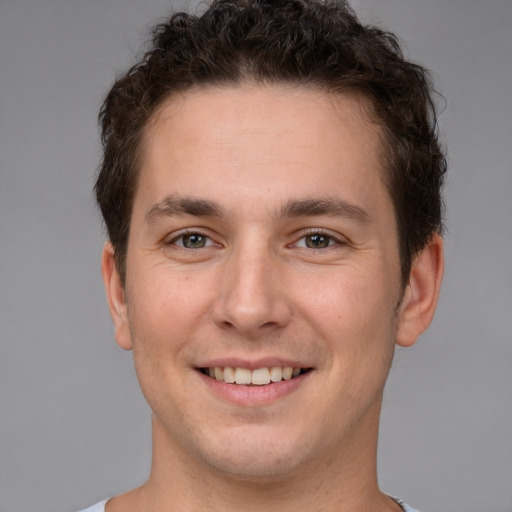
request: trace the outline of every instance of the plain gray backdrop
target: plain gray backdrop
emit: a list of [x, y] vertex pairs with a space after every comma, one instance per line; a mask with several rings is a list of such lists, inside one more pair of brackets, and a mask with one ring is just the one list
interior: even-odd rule
[[[102, 98], [117, 73], [131, 65], [153, 22], [175, 8], [184, 8], [188, 2], [153, 0], [0, 0], [0, 511], [72, 511], [142, 483], [150, 467], [150, 415], [136, 382], [130, 353], [121, 351], [115, 344], [100, 276], [100, 256], [104, 233], [91, 190], [100, 154], [96, 117]], [[386, 392], [381, 429], [379, 471], [382, 488], [421, 509], [439, 512], [512, 512], [512, 186], [512, 0], [356, 0], [353, 5], [363, 19], [394, 31], [403, 39], [408, 56], [434, 70], [438, 90], [448, 99], [439, 121], [449, 150], [449, 175], [446, 192], [448, 233], [446, 237], [446, 275], [440, 303], [433, 325], [414, 348], [398, 350]]]

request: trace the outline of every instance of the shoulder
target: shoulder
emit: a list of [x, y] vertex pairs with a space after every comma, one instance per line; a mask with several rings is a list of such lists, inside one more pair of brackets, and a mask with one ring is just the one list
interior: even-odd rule
[[[98, 503], [79, 512], [105, 512], [105, 506], [108, 500], [109, 499], [107, 499]], [[404, 512], [420, 512], [406, 504], [403, 500], [398, 499], [394, 498], [400, 505], [403, 508]]]
[[404, 512], [419, 512], [418, 510], [414, 509], [406, 504], [404, 503], [401, 504], [401, 505], [404, 510]]
[[399, 499], [393, 498], [402, 508], [404, 511], [405, 512], [419, 512], [418, 510], [414, 509], [406, 504], [404, 501]]
[[84, 509], [79, 512], [105, 512], [105, 506], [108, 500], [104, 500], [88, 508]]

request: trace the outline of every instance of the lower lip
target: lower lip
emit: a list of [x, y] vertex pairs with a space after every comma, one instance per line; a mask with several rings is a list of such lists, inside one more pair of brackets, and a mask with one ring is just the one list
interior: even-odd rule
[[197, 373], [206, 385], [217, 395], [226, 400], [245, 406], [253, 406], [269, 404], [293, 392], [307, 380], [312, 372], [311, 370], [289, 380], [284, 380], [266, 385], [256, 386], [249, 386], [233, 384], [229, 384], [212, 378], [199, 371]]

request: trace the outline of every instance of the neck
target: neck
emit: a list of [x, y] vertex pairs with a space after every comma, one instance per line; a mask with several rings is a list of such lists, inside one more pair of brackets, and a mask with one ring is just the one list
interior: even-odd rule
[[310, 460], [286, 474], [263, 478], [255, 478], [221, 472], [193, 458], [185, 449], [170, 438], [157, 418], [153, 418], [153, 462], [150, 477], [144, 485], [128, 494], [112, 500], [107, 508], [108, 512], [139, 510], [157, 510], [164, 512], [183, 510], [194, 512], [207, 509], [233, 512], [242, 509], [248, 512], [293, 512], [297, 510], [335, 512], [352, 512], [362, 510], [383, 511], [399, 511], [400, 507], [378, 490], [376, 471], [376, 456], [380, 403], [377, 409], [344, 443], [326, 457]]

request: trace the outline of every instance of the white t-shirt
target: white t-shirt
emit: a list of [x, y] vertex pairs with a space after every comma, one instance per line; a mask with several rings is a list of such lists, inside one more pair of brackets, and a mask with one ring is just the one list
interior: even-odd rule
[[[79, 512], [105, 512], [105, 506], [108, 500], [104, 500], [94, 505]], [[400, 499], [392, 498], [403, 508], [404, 512], [420, 512], [410, 507], [401, 500]]]

